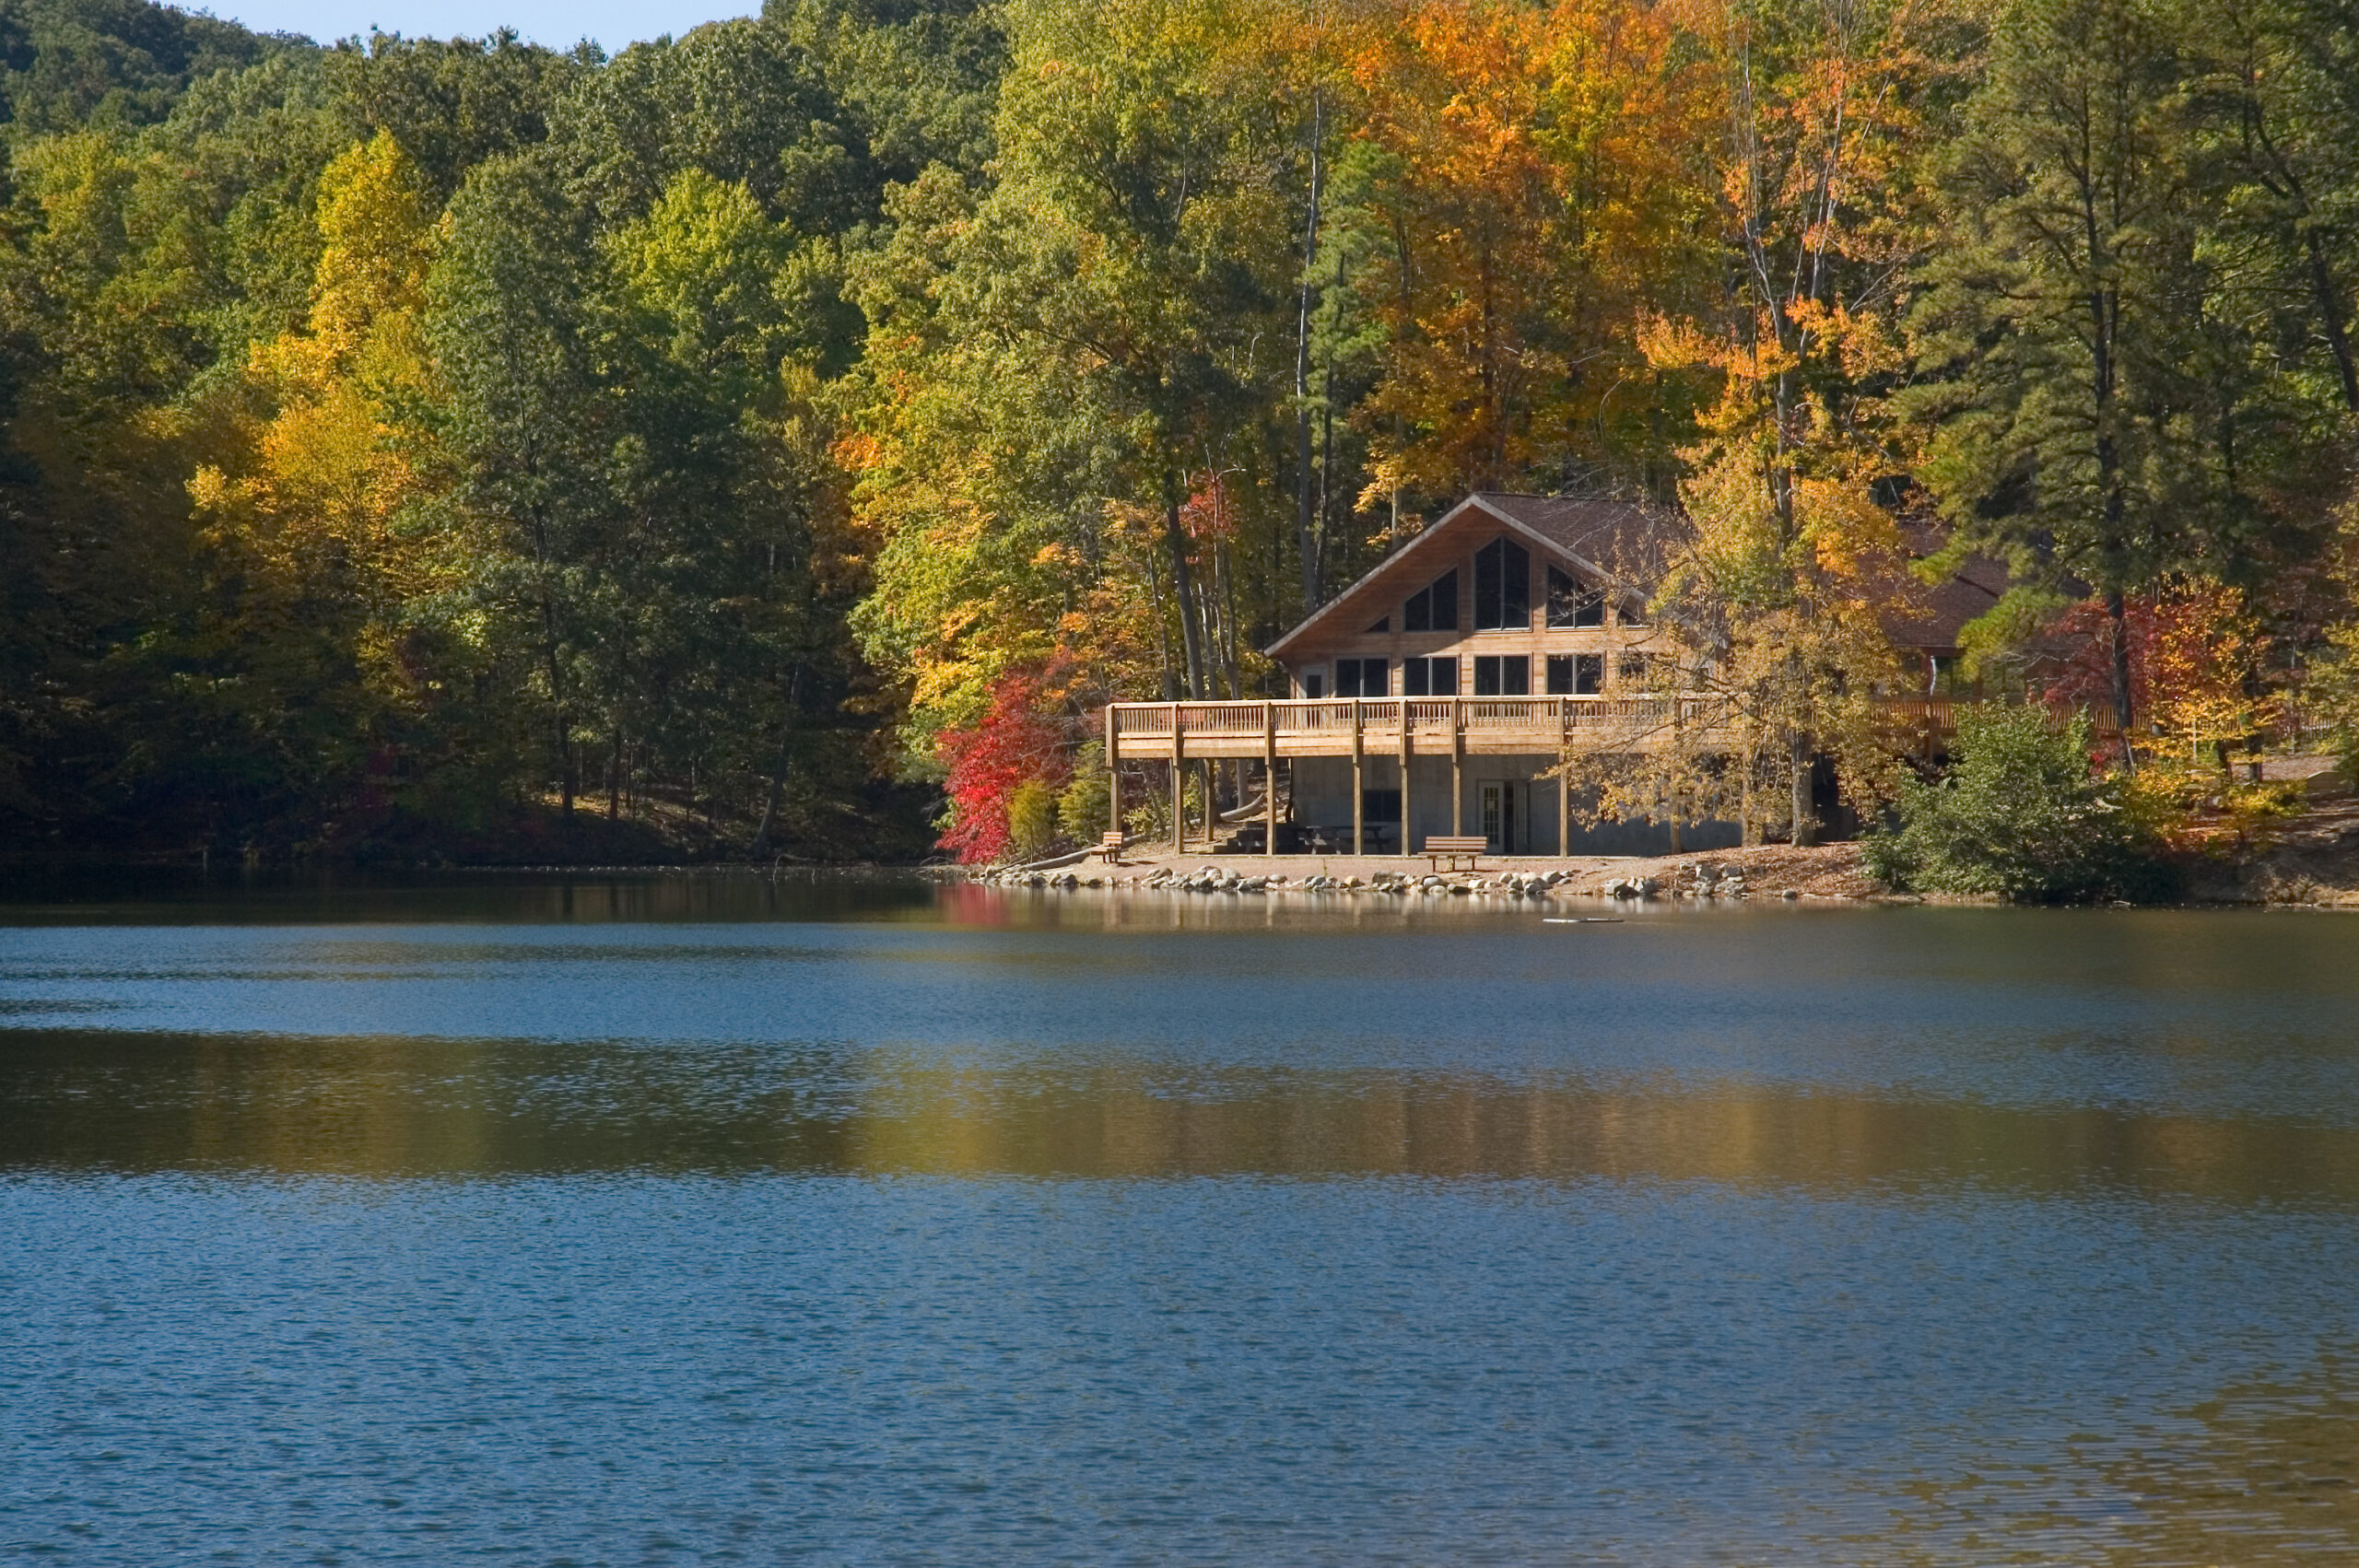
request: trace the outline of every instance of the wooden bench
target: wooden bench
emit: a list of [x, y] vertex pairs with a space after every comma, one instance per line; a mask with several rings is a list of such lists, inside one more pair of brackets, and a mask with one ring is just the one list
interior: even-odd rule
[[1457, 862], [1462, 859], [1466, 861], [1466, 871], [1478, 870], [1476, 863], [1478, 857], [1488, 850], [1489, 841], [1484, 835], [1466, 836], [1430, 836], [1424, 840], [1422, 852], [1428, 857], [1429, 862], [1438, 872], [1441, 868], [1439, 862], [1446, 858], [1451, 862], [1449, 870], [1458, 870]]
[[1109, 831], [1102, 836], [1098, 846], [1091, 853], [1101, 855], [1108, 864], [1120, 863], [1126, 840], [1126, 835], [1119, 831]]

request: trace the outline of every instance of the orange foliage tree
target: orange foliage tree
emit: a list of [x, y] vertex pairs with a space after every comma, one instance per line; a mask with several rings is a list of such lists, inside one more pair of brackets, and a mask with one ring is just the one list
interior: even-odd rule
[[[1661, 390], [1633, 340], [1637, 308], [1679, 303], [1705, 258], [1691, 240], [1707, 201], [1690, 150], [1712, 118], [1712, 78], [1681, 45], [1668, 9], [1575, 0], [1543, 7], [1447, 2], [1414, 5], [1360, 29], [1350, 68], [1364, 106], [1356, 178], [1339, 193], [1338, 245], [1351, 245], [1358, 263], [1351, 287], [1383, 336], [1379, 380], [1353, 415], [1369, 435], [1371, 462], [1362, 506], [1525, 484], [1660, 445]], [[1645, 459], [1615, 478], [1645, 482]]]

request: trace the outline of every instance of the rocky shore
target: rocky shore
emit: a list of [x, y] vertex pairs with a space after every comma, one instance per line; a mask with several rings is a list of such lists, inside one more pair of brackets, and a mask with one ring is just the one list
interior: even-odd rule
[[[1800, 849], [1778, 845], [1655, 858], [1482, 858], [1480, 872], [1439, 873], [1404, 858], [1137, 855], [1110, 866], [1096, 861], [1037, 870], [949, 870], [984, 885], [1049, 890], [1120, 889], [1251, 895], [1314, 894], [1377, 898], [1458, 897], [1537, 901], [1554, 898], [1759, 899], [1906, 903], [1966, 901], [1893, 893], [1865, 874], [1858, 843], [1839, 843]], [[2191, 857], [2187, 865], [2184, 903], [2359, 909], [2359, 802], [2344, 799], [2321, 802], [2259, 841], [2214, 843]]]
[[1756, 849], [1648, 860], [1620, 859], [1514, 865], [1446, 873], [1396, 860], [1323, 860], [1308, 869], [1291, 858], [1274, 863], [1258, 857], [1215, 857], [968, 872], [969, 879], [984, 885], [1047, 890], [1125, 889], [1203, 895], [1316, 894], [1378, 898], [1462, 897], [1535, 902], [1556, 898], [1730, 900], [1880, 897], [1883, 892], [1858, 873], [1856, 846], [1834, 846], [1813, 850]]

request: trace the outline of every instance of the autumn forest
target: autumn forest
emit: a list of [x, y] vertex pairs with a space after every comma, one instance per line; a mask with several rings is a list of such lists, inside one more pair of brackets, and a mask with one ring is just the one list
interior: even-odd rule
[[770, 0], [765, 13], [619, 52], [378, 36], [324, 46], [126, 0], [0, 0], [6, 187], [0, 260], [0, 850], [430, 857], [1000, 855], [1072, 778], [1090, 712], [1107, 699], [1276, 695], [1265, 645], [1471, 489], [1622, 497], [1683, 511], [1695, 535], [1659, 591], [1710, 629], [1718, 673], [1761, 729], [1825, 755], [1863, 807], [1907, 787], [1861, 696], [1905, 679], [1883, 637], [1895, 601], [1971, 553], [2009, 571], [1949, 680], [2060, 701], [2195, 741], [2348, 737], [2353, 702], [2353, 462], [2359, 404], [2359, 4], [2301, 0]]

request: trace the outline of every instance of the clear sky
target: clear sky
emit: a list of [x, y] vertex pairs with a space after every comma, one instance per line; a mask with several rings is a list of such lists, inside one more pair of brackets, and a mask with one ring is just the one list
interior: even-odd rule
[[597, 40], [611, 54], [633, 41], [668, 33], [675, 36], [709, 19], [759, 12], [759, 0], [214, 0], [211, 5], [191, 4], [185, 9], [204, 9], [257, 30], [303, 33], [323, 42], [375, 28], [413, 37], [487, 34], [502, 25], [511, 26], [530, 41], [557, 48], [569, 47], [584, 36]]

